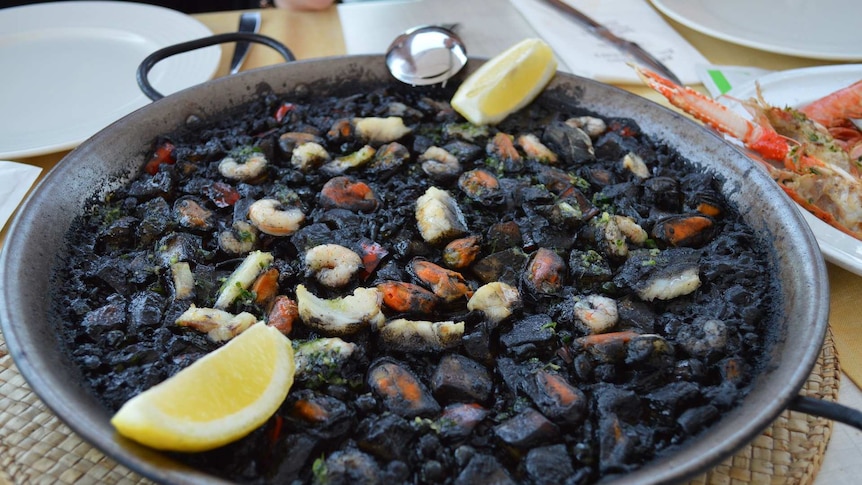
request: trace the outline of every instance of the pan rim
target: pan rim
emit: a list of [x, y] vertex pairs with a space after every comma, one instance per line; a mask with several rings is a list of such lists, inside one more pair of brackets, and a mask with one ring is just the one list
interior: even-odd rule
[[[27, 321], [26, 312], [16, 304], [25, 292], [15, 284], [32, 270], [19, 255], [35, 252], [28, 244], [34, 225], [41, 224], [39, 208], [50, 207], [50, 188], [75, 175], [74, 161], [90, 155], [116, 131], [138, 124], [138, 119], [151, 113], [167, 111], [167, 104], [192, 108], [197, 105], [194, 97], [220, 91], [223, 87], [233, 87], [232, 93], [252, 94], [261, 81], [280, 78], [285, 86], [290, 84], [290, 74], [306, 68], [341, 72], [352, 66], [383, 79], [378, 64], [383, 64], [383, 56], [365, 55], [303, 61], [249, 71], [234, 78], [221, 78], [167, 97], [124, 118], [101, 131], [57, 164], [34, 189], [10, 225], [0, 260], [0, 282], [3, 286], [0, 296], [0, 323], [8, 348], [22, 375], [45, 404], [79, 435], [110, 457], [147, 477], [163, 482], [178, 483], [213, 483], [213, 477], [165, 459], [161, 454], [104, 432], [104, 425], [109, 416], [74, 405], [68, 391], [62, 390], [63, 381], [50, 374], [52, 362], [39, 355], [33, 341], [34, 331], [14, 322]], [[797, 249], [802, 249], [799, 271], [812, 279], [803, 289], [815, 304], [796, 306], [807, 313], [804, 317], [812, 322], [807, 337], [819, 345], [788, 342], [803, 349], [802, 354], [793, 356], [794, 371], [785, 376], [788, 382], [781, 386], [774, 384], [767, 390], [752, 389], [752, 394], [770, 392], [771, 402], [752, 410], [751, 394], [733, 411], [700, 435], [685, 442], [699, 441], [691, 449], [709, 448], [715, 450], [710, 460], [683, 453], [675, 453], [668, 458], [655, 460], [612, 483], [668, 483], [691, 477], [731, 454], [768, 426], [784, 409], [801, 388], [813, 367], [826, 334], [828, 322], [828, 281], [825, 264], [814, 238], [795, 206], [786, 201], [780, 207], [785, 223], [799, 232], [786, 235]], [[740, 150], [681, 115], [650, 101], [622, 90], [593, 81], [561, 73], [554, 82], [556, 86], [578, 85], [604, 93], [613, 92], [623, 102], [645, 103], [665, 121], [672, 120], [675, 126], [691, 126], [703, 131], [698, 136], [716, 140], [716, 150], [741, 164], [744, 155]], [[763, 173], [753, 171], [751, 176], [757, 183], [775, 183]], [[732, 432], [718, 433], [715, 428], [740, 423]], [[481, 61], [472, 58], [467, 70], [474, 70]], [[154, 119], [152, 131], [165, 121]], [[772, 196], [783, 194], [775, 185]], [[760, 375], [758, 381], [769, 376]]]

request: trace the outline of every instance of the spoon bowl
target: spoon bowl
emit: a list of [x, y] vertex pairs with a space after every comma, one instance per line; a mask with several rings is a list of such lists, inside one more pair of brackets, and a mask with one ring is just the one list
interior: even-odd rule
[[467, 62], [466, 48], [461, 38], [449, 28], [433, 25], [413, 27], [396, 37], [388, 49], [385, 58], [387, 66], [392, 76], [400, 81], [414, 86], [435, 84], [444, 82], [459, 72]]

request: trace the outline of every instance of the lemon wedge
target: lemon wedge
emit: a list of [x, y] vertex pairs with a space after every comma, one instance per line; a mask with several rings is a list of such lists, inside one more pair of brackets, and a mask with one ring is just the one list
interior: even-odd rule
[[127, 401], [110, 421], [121, 435], [156, 449], [191, 452], [209, 450], [239, 439], [263, 424], [282, 404], [293, 382], [295, 366], [292, 346], [289, 339], [274, 328], [258, 322], [220, 348], [210, 353], [168, 379]]
[[542, 39], [528, 38], [514, 45], [505, 51], [492, 58], [468, 76], [456, 92], [450, 102], [451, 106], [468, 121], [476, 125], [486, 125], [499, 123], [510, 114], [524, 107], [537, 97], [554, 75], [557, 68], [557, 63], [552, 50]]

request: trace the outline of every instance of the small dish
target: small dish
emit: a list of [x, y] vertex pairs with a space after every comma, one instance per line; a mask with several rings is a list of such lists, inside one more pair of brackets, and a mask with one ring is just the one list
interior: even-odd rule
[[[862, 79], [862, 64], [848, 64], [790, 70], [772, 73], [756, 79], [766, 101], [774, 106], [782, 107], [786, 106], [801, 107], [817, 99]], [[803, 217], [811, 228], [826, 260], [858, 275], [862, 275], [862, 242], [832, 227], [800, 207]], [[734, 88], [719, 100], [741, 114], [748, 115], [744, 108], [734, 99], [747, 99], [756, 95], [756, 85], [753, 81]]]
[[672, 19], [696, 31], [729, 42], [769, 52], [802, 57], [828, 60], [853, 61], [862, 60], [862, 45], [858, 41], [858, 20], [862, 14], [862, 2], [839, 0], [820, 0], [816, 2], [804, 2], [796, 0], [753, 1], [743, 0], [651, 0], [656, 9]]
[[[150, 53], [160, 48], [213, 34], [208, 28], [190, 16], [167, 8], [128, 2], [64, 1], [0, 9], [0, 65], [4, 66], [3, 83], [0, 98], [3, 114], [0, 118], [0, 158], [15, 159], [71, 149], [109, 124], [150, 102], [137, 87], [135, 76], [137, 65]], [[214, 74], [220, 60], [220, 48], [215, 46], [168, 59], [154, 69], [150, 77], [162, 93], [172, 93], [208, 80]]]

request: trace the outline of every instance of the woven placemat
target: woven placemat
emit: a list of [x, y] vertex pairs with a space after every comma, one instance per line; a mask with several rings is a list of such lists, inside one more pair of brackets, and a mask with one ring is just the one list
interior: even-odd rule
[[[5, 342], [0, 333], [0, 484], [127, 484], [149, 483], [145, 479], [105, 456], [82, 440], [59, 420], [30, 389], [8, 354]], [[832, 421], [796, 412], [784, 411], [768, 429], [736, 454], [694, 481], [690, 485], [776, 484], [811, 484], [819, 470], [832, 430]], [[837, 401], [840, 375], [837, 356], [830, 330], [820, 356], [801, 394], [832, 401]]]

